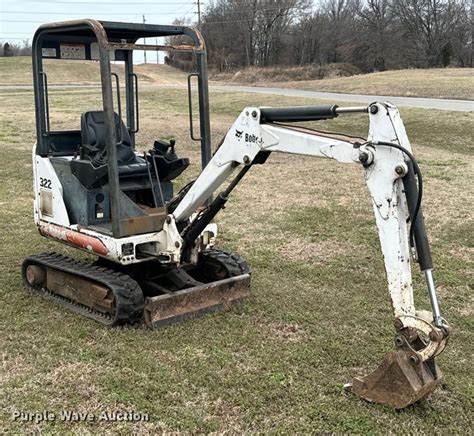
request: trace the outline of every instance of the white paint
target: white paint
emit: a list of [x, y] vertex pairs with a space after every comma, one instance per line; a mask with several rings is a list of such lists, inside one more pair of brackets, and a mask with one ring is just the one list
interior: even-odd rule
[[[177, 221], [189, 219], [192, 215], [216, 190], [226, 179], [238, 165], [243, 163], [245, 155], [252, 161], [260, 150], [296, 154], [333, 159], [342, 163], [360, 163], [358, 158], [360, 151], [350, 142], [317, 133], [291, 129], [281, 126], [266, 124], [261, 125], [259, 119], [260, 113], [257, 108], [245, 108], [227, 134], [221, 146], [176, 209], [174, 215]], [[406, 221], [408, 213], [405, 197], [402, 191], [402, 183], [395, 171], [396, 166], [404, 163], [404, 155], [398, 150], [382, 146], [361, 148], [370, 153], [373, 162], [365, 171], [366, 182], [374, 205], [374, 210], [387, 277], [389, 291], [395, 315], [415, 315], [407, 227]], [[395, 142], [411, 150], [402, 120], [396, 107], [389, 104], [377, 104], [379, 111], [375, 114], [369, 114], [370, 126], [368, 140]], [[245, 140], [245, 134], [257, 140], [250, 142]], [[258, 113], [256, 119], [251, 115], [254, 110]]]
[[[236, 121], [229, 130], [222, 144], [216, 152], [211, 160], [194, 183], [174, 212], [174, 216], [178, 222], [187, 220], [204, 203], [235, 169], [237, 165], [243, 163], [246, 157], [251, 161], [254, 159], [258, 152], [262, 149], [263, 141], [259, 122], [260, 112], [258, 108], [246, 108], [239, 116]], [[257, 118], [251, 115], [253, 111], [257, 111]]]
[[[62, 186], [48, 157], [44, 158], [35, 154], [33, 150], [33, 166], [35, 202], [35, 212], [39, 220], [53, 223], [64, 226], [69, 226], [70, 222], [64, 202], [63, 197], [63, 191]], [[47, 190], [52, 192], [53, 211], [52, 216], [44, 215], [41, 212], [40, 206], [41, 202], [40, 190]], [[44, 186], [40, 186], [42, 180]], [[49, 181], [52, 183], [46, 183], [43, 181]]]

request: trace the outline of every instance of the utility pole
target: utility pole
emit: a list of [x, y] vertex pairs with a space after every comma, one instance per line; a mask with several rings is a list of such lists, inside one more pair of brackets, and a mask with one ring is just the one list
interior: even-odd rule
[[[144, 51], [144, 63], [147, 64], [146, 48]], [[145, 16], [143, 13], [143, 24], [147, 23], [146, 22]], [[146, 38], [144, 38], [144, 43], [146, 46]]]
[[199, 0], [197, 0], [197, 5], [198, 23], [198, 29], [201, 30], [201, 1]]

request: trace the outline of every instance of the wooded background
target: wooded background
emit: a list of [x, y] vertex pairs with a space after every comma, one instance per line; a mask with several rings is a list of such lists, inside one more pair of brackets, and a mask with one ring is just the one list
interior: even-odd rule
[[[300, 66], [312, 65], [319, 66], [336, 63], [350, 64], [346, 68], [353, 66], [360, 72], [384, 71], [389, 69], [444, 67], [449, 66], [474, 67], [474, 0], [252, 0], [209, 0], [205, 5], [200, 21], [196, 23], [188, 19], [177, 19], [174, 24], [199, 25], [207, 44], [209, 66], [219, 72], [234, 71], [245, 67]], [[0, 56], [27, 55], [31, 52], [27, 39], [22, 43], [0, 43]], [[186, 70], [192, 68], [191, 54], [169, 53], [165, 60], [170, 64]], [[168, 42], [179, 43], [180, 37]]]
[[[210, 66], [220, 71], [230, 71], [246, 67], [321, 65], [332, 63], [350, 63], [365, 72], [414, 67], [419, 68], [454, 66], [473, 67], [474, 9], [472, 0], [323, 0], [319, 1], [301, 0], [217, 0], [209, 2], [201, 18], [201, 27], [207, 46]], [[168, 62], [185, 69], [189, 60], [186, 56], [169, 54]]]

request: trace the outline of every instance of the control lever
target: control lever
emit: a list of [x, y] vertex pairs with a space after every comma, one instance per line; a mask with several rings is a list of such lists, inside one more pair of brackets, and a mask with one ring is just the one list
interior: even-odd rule
[[172, 140], [168, 141], [160, 139], [154, 141], [154, 150], [155, 154], [160, 154], [166, 157], [167, 159], [172, 160], [177, 159], [177, 156], [175, 150], [175, 144], [176, 142], [173, 138]]

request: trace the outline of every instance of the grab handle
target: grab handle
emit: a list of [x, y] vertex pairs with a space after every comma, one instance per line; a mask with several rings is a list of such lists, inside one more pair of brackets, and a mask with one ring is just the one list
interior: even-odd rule
[[200, 141], [203, 139], [200, 137], [194, 137], [193, 120], [192, 102], [191, 83], [191, 78], [194, 77], [199, 77], [199, 73], [192, 73], [187, 76], [188, 89], [188, 102], [189, 110], [190, 132], [190, 136], [192, 140], [196, 141]]

